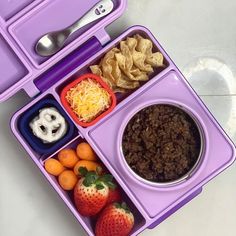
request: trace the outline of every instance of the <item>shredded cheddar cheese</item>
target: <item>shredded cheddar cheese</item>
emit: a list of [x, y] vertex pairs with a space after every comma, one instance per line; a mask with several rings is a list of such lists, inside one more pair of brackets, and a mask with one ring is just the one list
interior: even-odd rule
[[100, 84], [93, 80], [88, 78], [88, 79], [82, 81], [74, 87], [70, 89], [67, 93], [66, 98], [71, 107], [74, 112], [82, 122], [90, 122], [111, 106], [111, 97], [110, 95]]

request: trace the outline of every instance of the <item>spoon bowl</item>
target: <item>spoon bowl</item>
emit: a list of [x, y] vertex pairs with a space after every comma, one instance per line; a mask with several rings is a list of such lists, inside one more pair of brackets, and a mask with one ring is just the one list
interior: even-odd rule
[[36, 45], [36, 50], [41, 56], [45, 56], [46, 57], [56, 53], [63, 47], [70, 34], [70, 31], [68, 30], [64, 30], [62, 31], [58, 31], [52, 32], [43, 36], [38, 42]]

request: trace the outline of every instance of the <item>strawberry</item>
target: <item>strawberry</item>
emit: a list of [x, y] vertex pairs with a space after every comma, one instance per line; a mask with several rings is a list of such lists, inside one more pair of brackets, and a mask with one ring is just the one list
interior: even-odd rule
[[122, 198], [121, 196], [121, 192], [119, 188], [118, 187], [114, 189], [109, 189], [109, 194], [108, 199], [106, 204], [108, 205], [115, 202], [121, 202]]
[[128, 236], [130, 233], [134, 225], [134, 217], [132, 213], [131, 213], [126, 204], [127, 203], [118, 204], [120, 203], [113, 203], [106, 207], [103, 211], [99, 217], [96, 225], [95, 234], [97, 236]]
[[79, 213], [84, 216], [93, 216], [99, 213], [103, 208], [106, 204], [108, 199], [109, 193], [109, 188], [113, 188], [115, 187], [112, 181], [113, 181], [113, 177], [112, 176], [107, 174], [102, 176], [99, 176], [96, 172], [92, 171], [87, 171], [87, 169], [82, 167], [79, 170], [81, 175], [84, 176], [78, 182], [74, 189], [74, 199], [76, 207]]

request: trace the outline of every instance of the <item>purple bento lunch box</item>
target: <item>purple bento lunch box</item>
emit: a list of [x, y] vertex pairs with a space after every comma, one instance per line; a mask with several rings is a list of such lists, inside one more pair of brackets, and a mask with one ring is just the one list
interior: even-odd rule
[[[63, 28], [73, 23], [100, 0], [93, 0], [64, 0], [23, 0], [12, 3], [6, 0], [1, 0], [0, 7], [0, 101], [5, 101], [23, 88], [32, 99], [29, 103], [15, 113], [11, 120], [11, 126], [12, 132], [28, 153], [48, 181], [54, 188], [85, 230], [88, 235], [94, 235], [94, 223], [91, 219], [81, 216], [76, 209], [71, 198], [59, 185], [56, 178], [48, 174], [44, 168], [45, 160], [56, 156], [61, 149], [68, 147], [74, 147], [83, 140], [87, 141], [93, 148], [103, 163], [112, 174], [123, 190], [124, 197], [135, 214], [135, 226], [132, 231], [131, 235], [137, 235], [147, 228], [151, 229], [155, 227], [172, 214], [199, 194], [206, 183], [232, 164], [235, 159], [235, 147], [217, 122], [161, 46], [149, 30], [141, 26], [131, 27], [114, 40], [111, 39], [104, 29], [122, 14], [126, 8], [127, 0], [113, 0], [115, 5], [113, 12], [98, 21], [87, 26], [80, 30], [69, 40], [64, 48], [53, 56], [45, 58], [38, 56], [35, 52], [34, 47], [38, 38], [48, 32]], [[141, 109], [152, 104], [169, 104], [174, 105], [184, 110], [191, 115], [198, 125], [202, 135], [202, 144], [201, 159], [194, 173], [179, 183], [166, 186], [160, 186], [146, 182], [136, 176], [125, 163], [121, 148], [122, 135], [125, 127], [130, 118]], [[117, 97], [118, 103], [115, 109], [93, 126], [84, 128], [74, 122], [61, 104], [60, 93], [63, 87], [77, 77], [86, 73], [90, 73], [89, 66], [97, 63], [106, 52], [128, 36], [132, 36], [138, 33], [151, 40], [156, 48], [164, 55], [166, 67], [155, 72], [150, 80], [128, 95]], [[75, 127], [75, 131], [51, 153], [41, 153], [33, 148], [21, 132], [21, 118], [36, 105], [41, 103], [46, 99], [53, 99], [67, 115], [68, 123]]]

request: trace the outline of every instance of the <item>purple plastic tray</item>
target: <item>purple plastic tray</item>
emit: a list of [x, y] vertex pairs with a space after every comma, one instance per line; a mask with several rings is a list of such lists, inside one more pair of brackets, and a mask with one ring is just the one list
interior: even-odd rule
[[1, 94], [6, 94], [6, 97], [8, 94], [16, 85], [21, 86], [25, 81], [29, 79], [32, 74], [32, 72], [30, 66], [29, 66], [24, 58], [22, 58], [20, 52], [15, 49], [14, 44], [10, 41], [9, 41], [7, 36], [4, 31], [0, 28], [0, 66], [1, 70], [0, 71], [0, 79], [1, 77], [0, 86], [0, 96], [1, 98]]
[[[34, 51], [34, 47], [38, 38], [48, 32], [60, 29], [71, 24], [100, 0], [58, 0], [54, 1], [44, 0], [35, 0], [9, 1], [3, 0], [0, 4], [0, 75], [1, 79], [0, 86], [0, 101], [4, 101], [23, 88], [32, 97], [38, 94], [31, 102], [16, 112], [11, 121], [11, 128], [14, 134], [43, 174], [75, 216], [89, 235], [94, 235], [94, 221], [79, 214], [76, 209], [69, 194], [61, 189], [56, 179], [47, 173], [44, 168], [44, 163], [46, 159], [55, 157], [62, 148], [69, 147], [74, 147], [83, 140], [90, 143], [104, 164], [113, 175], [123, 190], [124, 197], [131, 207], [136, 219], [132, 235], [137, 235], [147, 228], [153, 228], [193, 198], [201, 193], [203, 185], [233, 163], [235, 159], [235, 147], [202, 102], [189, 85], [161, 46], [149, 31], [144, 27], [136, 26], [129, 29], [105, 47], [102, 47], [111, 39], [104, 29], [125, 11], [127, 0], [114, 0], [115, 7], [112, 13], [99, 21], [92, 24], [77, 32], [62, 50], [52, 57], [44, 58], [37, 56]], [[51, 155], [37, 153], [24, 138], [18, 128], [21, 116], [38, 102], [48, 97], [53, 97], [61, 106], [60, 95], [62, 88], [76, 77], [89, 72], [89, 65], [98, 63], [105, 53], [118, 44], [121, 40], [138, 33], [149, 38], [153, 41], [156, 50], [160, 50], [165, 58], [166, 68], [155, 72], [150, 80], [137, 90], [124, 96], [118, 96], [118, 104], [115, 110], [93, 126], [88, 128], [83, 128], [76, 124], [76, 137], [73, 138], [61, 148]], [[183, 183], [169, 187], [158, 187], [147, 184], [138, 178], [130, 171], [125, 162], [120, 149], [123, 130], [127, 122], [139, 109], [154, 103], [170, 103], [185, 109], [189, 111], [199, 123], [204, 133], [204, 146], [202, 162], [194, 175]]]
[[[12, 86], [19, 80], [25, 77], [29, 72], [22, 62], [20, 60], [16, 54], [12, 49], [6, 40], [3, 36], [4, 35], [0, 35], [0, 53], [1, 57], [0, 58], [1, 74], [1, 78], [5, 78], [0, 80], [0, 93], [4, 92], [6, 90]], [[4, 70], [3, 68], [8, 68], [8, 70]]]
[[[152, 78], [140, 88], [127, 97], [119, 97], [119, 103], [114, 111], [108, 115], [95, 125], [88, 128], [83, 128], [76, 124], [78, 131], [78, 137], [70, 141], [65, 147], [73, 147], [84, 139], [92, 146], [104, 164], [113, 175], [124, 191], [124, 194], [136, 216], [136, 223], [131, 235], [137, 235], [147, 228], [153, 228], [201, 192], [203, 187], [207, 182], [233, 163], [235, 159], [235, 148], [233, 144], [218, 124], [202, 102], [184, 78], [158, 42], [146, 28], [139, 26], [135, 26], [126, 31], [113, 41], [101, 50], [92, 56], [82, 64], [70, 72], [63, 78], [16, 113], [13, 117], [11, 122], [11, 126], [13, 133], [51, 184], [61, 197], [84, 228], [89, 235], [94, 235], [94, 222], [87, 218], [81, 217], [75, 208], [68, 194], [61, 189], [54, 177], [47, 174], [43, 166], [45, 160], [56, 156], [59, 150], [49, 156], [45, 155], [41, 156], [33, 150], [20, 134], [18, 127], [19, 117], [31, 107], [46, 96], [51, 95], [60, 103], [60, 93], [62, 88], [76, 77], [85, 73], [89, 72], [89, 66], [100, 61], [104, 54], [128, 36], [134, 35], [138, 33], [152, 40], [156, 48], [162, 52], [165, 58], [167, 67], [161, 71], [156, 71]], [[171, 103], [187, 110], [194, 116], [201, 126], [204, 134], [204, 143], [203, 158], [201, 163], [195, 174], [185, 182], [175, 186], [167, 187], [157, 187], [147, 184], [140, 180], [129, 170], [124, 162], [120, 149], [122, 133], [127, 122], [137, 111], [143, 107], [155, 103]]]

